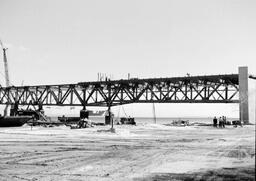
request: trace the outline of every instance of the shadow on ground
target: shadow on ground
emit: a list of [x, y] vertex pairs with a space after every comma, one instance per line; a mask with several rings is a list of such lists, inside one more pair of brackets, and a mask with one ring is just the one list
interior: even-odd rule
[[255, 168], [256, 167], [252, 166], [251, 167], [235, 168], [225, 168], [213, 170], [209, 170], [204, 172], [186, 173], [162, 173], [146, 176], [148, 177], [140, 178], [135, 178], [134, 181], [185, 181], [255, 181]]

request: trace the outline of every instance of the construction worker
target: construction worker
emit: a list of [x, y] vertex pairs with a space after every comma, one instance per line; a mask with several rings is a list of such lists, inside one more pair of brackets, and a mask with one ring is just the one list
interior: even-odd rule
[[217, 121], [218, 121], [216, 117], [216, 115], [213, 120], [213, 127], [217, 127]]
[[222, 128], [223, 126], [223, 122], [222, 117], [219, 117], [219, 121], [218, 119], [219, 123], [219, 128]]
[[224, 116], [222, 116], [222, 120], [223, 122], [222, 127], [225, 128], [226, 121], [226, 117]]

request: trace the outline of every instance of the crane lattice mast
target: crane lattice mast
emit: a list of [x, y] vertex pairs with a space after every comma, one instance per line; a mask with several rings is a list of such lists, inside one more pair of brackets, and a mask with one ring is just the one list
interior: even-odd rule
[[[1, 40], [0, 39], [0, 43], [3, 50], [3, 58], [5, 70], [5, 75], [6, 87], [9, 87], [10, 85], [9, 74], [8, 69], [8, 65], [7, 61], [6, 50], [9, 48], [4, 47], [4, 46]], [[4, 116], [7, 116], [7, 112], [9, 105], [8, 101], [4, 110]]]
[[5, 70], [5, 75], [6, 87], [9, 87], [10, 86], [9, 73], [8, 68], [8, 64], [7, 59], [6, 52], [8, 48], [5, 48], [3, 45], [2, 41], [0, 39], [0, 43], [3, 51], [3, 58]]

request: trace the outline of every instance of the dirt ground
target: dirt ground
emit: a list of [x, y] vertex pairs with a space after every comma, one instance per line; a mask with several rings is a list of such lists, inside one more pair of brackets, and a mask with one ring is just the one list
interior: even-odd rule
[[107, 131], [110, 127], [104, 126], [85, 129], [70, 129], [64, 126], [48, 128], [38, 127], [33, 127], [25, 126], [18, 128], [0, 128], [0, 180], [9, 180], [13, 181], [18, 180], [52, 180], [56, 181], [65, 180], [107, 180], [201, 180], [255, 180], [255, 125], [235, 128], [231, 126], [224, 129], [220, 129], [204, 126], [173, 127], [153, 124], [145, 124], [137, 126], [115, 126], [117, 133], [111, 133]]

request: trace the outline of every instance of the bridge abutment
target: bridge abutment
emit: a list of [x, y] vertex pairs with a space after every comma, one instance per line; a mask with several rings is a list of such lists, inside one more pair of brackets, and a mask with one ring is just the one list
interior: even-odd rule
[[243, 124], [248, 124], [249, 122], [249, 111], [248, 106], [249, 108], [248, 99], [248, 67], [239, 67], [239, 77], [238, 82], [239, 80], [239, 119], [245, 123]]

